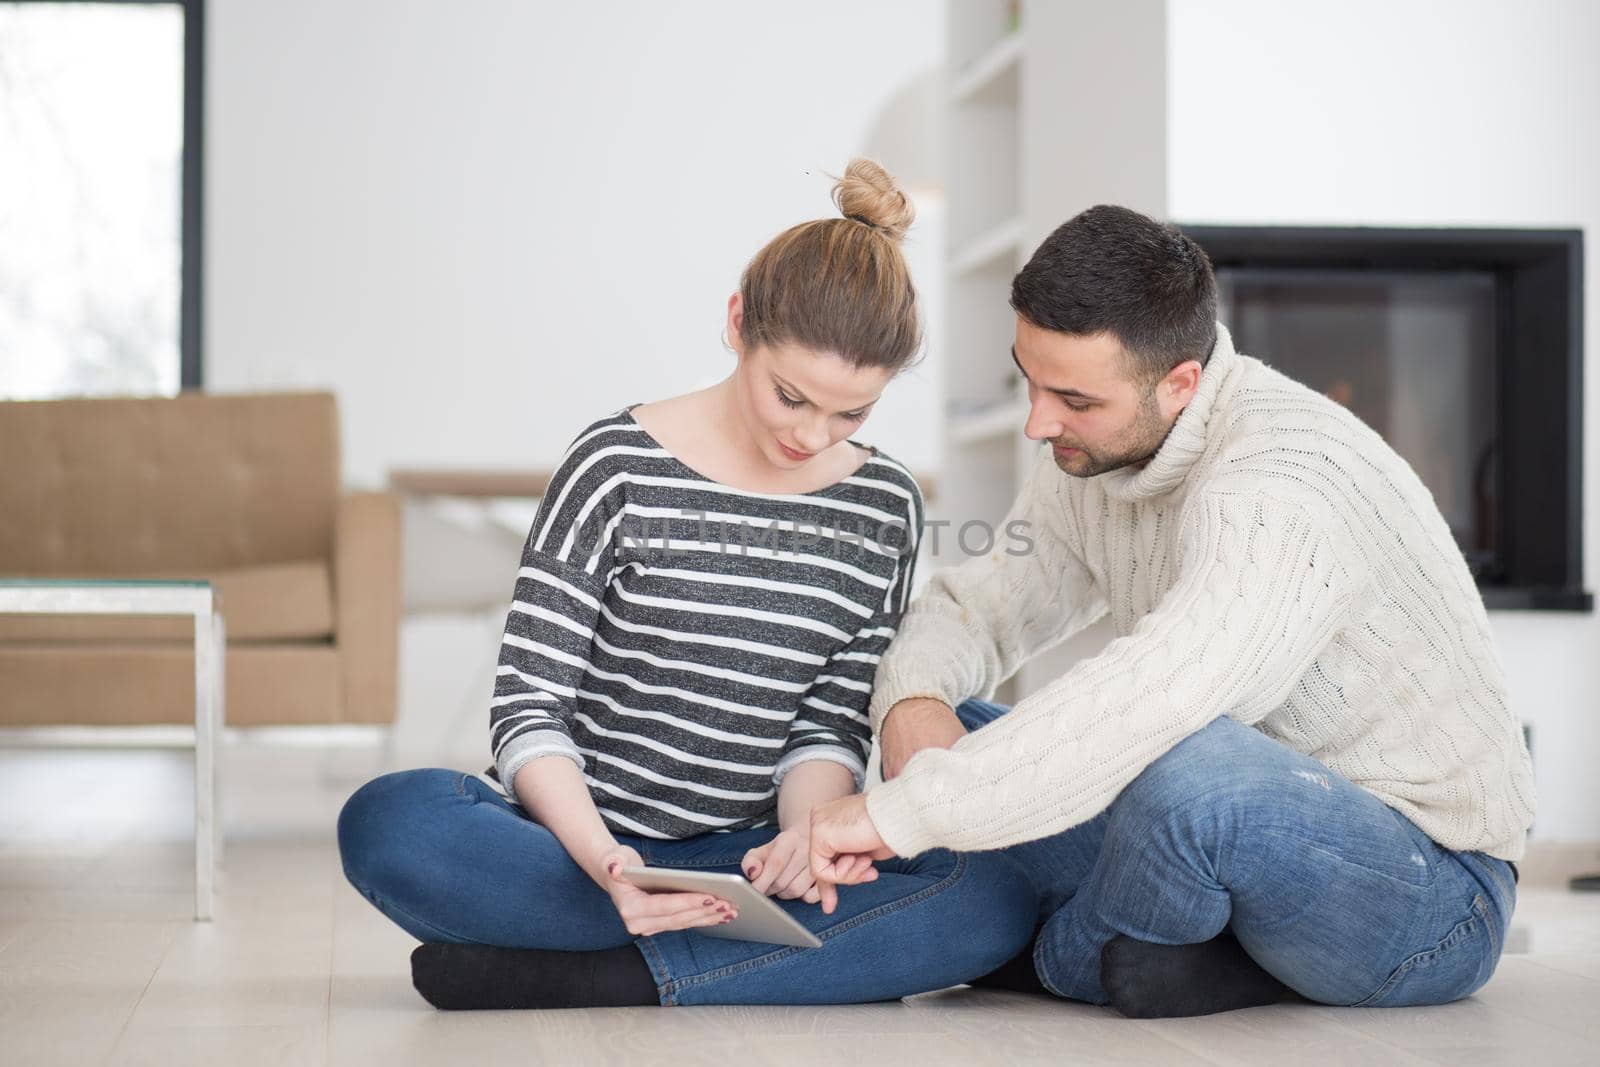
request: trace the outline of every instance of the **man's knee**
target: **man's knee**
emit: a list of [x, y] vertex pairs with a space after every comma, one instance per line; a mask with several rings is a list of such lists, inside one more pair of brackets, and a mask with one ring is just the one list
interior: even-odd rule
[[1277, 793], [1269, 776], [1252, 771], [1261, 764], [1261, 747], [1278, 744], [1253, 729], [1224, 716], [1183, 739], [1142, 771], [1124, 790], [1110, 808], [1111, 827], [1142, 834], [1158, 823], [1172, 823], [1194, 828], [1225, 824], [1261, 805], [1272, 805]]

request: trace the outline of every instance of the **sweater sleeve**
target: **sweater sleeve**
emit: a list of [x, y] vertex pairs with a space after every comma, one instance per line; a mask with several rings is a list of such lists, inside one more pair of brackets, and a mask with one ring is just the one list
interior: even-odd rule
[[869, 710], [874, 731], [881, 730], [885, 716], [898, 701], [915, 697], [935, 697], [954, 707], [970, 697], [987, 698], [1029, 658], [1082, 630], [1106, 612], [1106, 603], [1068, 536], [1065, 505], [1058, 495], [1064, 481], [1047, 449], [1041, 452], [1017, 500], [996, 533], [995, 547], [989, 553], [933, 575], [926, 590], [911, 604], [879, 668]]
[[498, 778], [509, 794], [517, 771], [529, 761], [547, 755], [566, 755], [582, 768], [585, 760], [572, 740], [569, 725], [578, 689], [589, 661], [594, 631], [614, 551], [615, 513], [622, 494], [618, 479], [597, 467], [594, 450], [585, 446], [587, 435], [572, 445], [552, 476], [525, 543], [502, 638], [490, 714], [491, 748]]
[[826, 759], [846, 765], [853, 773], [857, 790], [862, 789], [873, 735], [867, 709], [880, 663], [904, 616], [914, 582], [922, 534], [922, 502], [919, 490], [910, 499], [905, 524], [905, 540], [895, 544], [901, 561], [883, 599], [880, 610], [864, 622], [852, 639], [832, 655], [804, 698], [773, 778], [778, 785], [793, 767], [810, 759]]
[[1354, 583], [1324, 534], [1302, 508], [1261, 496], [1216, 493], [1192, 502], [1181, 537], [1180, 580], [1134, 630], [1015, 706], [1008, 714], [962, 739], [952, 749], [919, 751], [897, 778], [868, 792], [868, 812], [887, 845], [906, 857], [937, 846], [974, 851], [1002, 847], [1059, 833], [1099, 814], [1133, 778], [1182, 739], [1224, 714], [1251, 725], [1283, 702], [1351, 609]]
[[863, 785], [872, 735], [866, 709], [873, 671], [894, 632], [892, 622], [881, 614], [866, 623], [848, 643], [831, 657], [802, 700], [800, 710], [793, 723], [773, 777], [778, 786], [795, 766], [810, 760], [823, 759], [842, 764], [852, 771], [858, 791]]

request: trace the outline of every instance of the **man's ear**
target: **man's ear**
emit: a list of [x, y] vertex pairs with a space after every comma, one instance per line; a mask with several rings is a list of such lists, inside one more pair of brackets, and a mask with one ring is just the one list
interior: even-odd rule
[[1199, 361], [1187, 360], [1169, 371], [1158, 387], [1158, 396], [1163, 414], [1172, 417], [1185, 408], [1193, 397], [1198, 388], [1203, 369]]

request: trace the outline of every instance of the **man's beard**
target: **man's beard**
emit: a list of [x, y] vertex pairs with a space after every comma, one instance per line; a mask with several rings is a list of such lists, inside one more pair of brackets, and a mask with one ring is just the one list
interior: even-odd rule
[[1064, 457], [1052, 448], [1053, 459], [1063, 472], [1076, 477], [1091, 477], [1129, 466], [1140, 465], [1149, 460], [1160, 448], [1171, 428], [1162, 418], [1156, 397], [1155, 386], [1151, 386], [1144, 395], [1133, 419], [1104, 446], [1090, 450], [1080, 443], [1053, 439], [1050, 444], [1079, 449], [1077, 453]]

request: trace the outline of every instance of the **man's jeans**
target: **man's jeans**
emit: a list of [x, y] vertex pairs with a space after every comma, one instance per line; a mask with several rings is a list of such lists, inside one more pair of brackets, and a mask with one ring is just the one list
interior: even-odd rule
[[[844, 1003], [890, 999], [962, 983], [1000, 965], [1026, 948], [1035, 926], [1035, 891], [1014, 865], [996, 853], [960, 855], [942, 850], [880, 863], [877, 881], [841, 889], [838, 908], [831, 916], [803, 901], [775, 901], [823, 940], [823, 948], [805, 949], [715, 938], [689, 930], [633, 939], [606, 894], [582, 872], [553, 835], [475, 776], [444, 770], [416, 770], [382, 776], [358, 790], [339, 815], [338, 838], [345, 873], [355, 888], [398, 925], [420, 940], [576, 951], [636, 944], [653, 972], [662, 1004]], [[637, 849], [648, 865], [737, 873], [745, 852], [770, 840], [777, 831], [765, 829], [665, 841], [618, 835], [619, 842]]]
[[[1225, 716], [1187, 738], [1143, 771], [1099, 817], [1055, 836], [999, 851], [1036, 883], [1041, 927], [1033, 957], [1044, 985], [1065, 997], [1096, 1003], [1108, 1001], [1100, 981], [1100, 950], [1117, 933], [1159, 944], [1199, 943], [1229, 929], [1253, 959], [1289, 987], [1312, 1001], [1341, 1005], [1390, 1006], [1442, 1003], [1467, 996], [1487, 982], [1498, 961], [1515, 901], [1515, 873], [1507, 863], [1480, 853], [1445, 850], [1393, 809], [1317, 762]], [[991, 721], [1009, 709], [969, 700], [957, 712], [969, 731]]]

